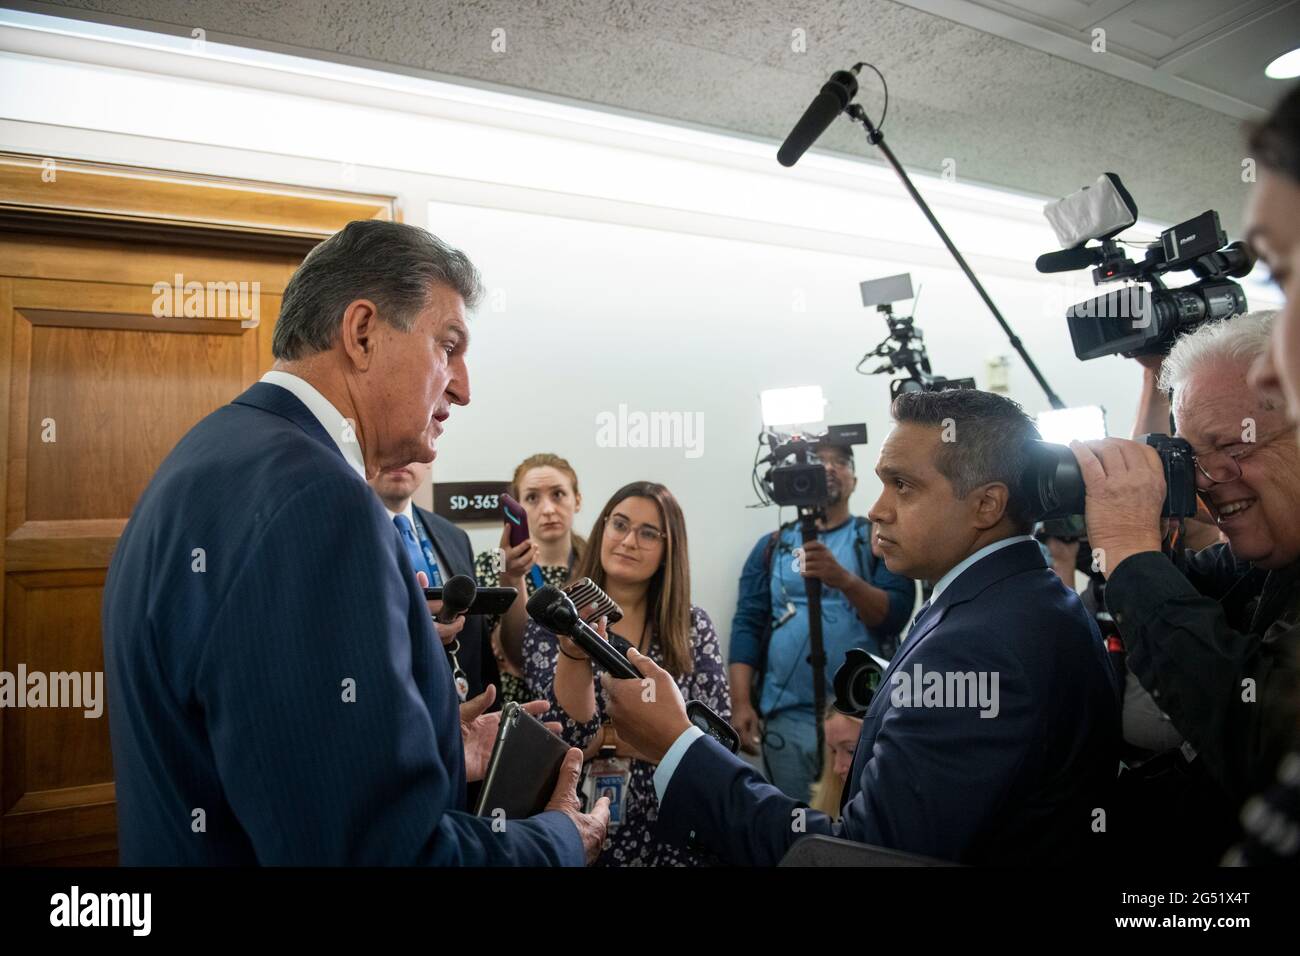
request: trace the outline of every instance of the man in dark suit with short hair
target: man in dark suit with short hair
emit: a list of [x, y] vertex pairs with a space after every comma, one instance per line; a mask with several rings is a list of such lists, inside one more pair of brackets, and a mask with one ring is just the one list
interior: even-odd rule
[[467, 782], [482, 778], [499, 716], [462, 711], [407, 549], [365, 478], [410, 461], [430, 461], [452, 406], [469, 403], [466, 312], [481, 292], [477, 272], [467, 258], [418, 227], [388, 222], [358, 221], [315, 247], [287, 284], [272, 342], [275, 366], [262, 380], [197, 424], [169, 454], [138, 501], [113, 557], [104, 590], [103, 633], [122, 863], [129, 864], [581, 865], [599, 852], [608, 818], [606, 804], [584, 815], [575, 796], [582, 752], [571, 749], [546, 812], [504, 825], [465, 813]]
[[1032, 512], [1020, 489], [1024, 442], [1038, 436], [1034, 425], [1013, 401], [986, 392], [954, 391], [900, 394], [891, 409], [897, 425], [883, 445], [876, 471], [885, 488], [870, 512], [876, 546], [892, 572], [937, 582], [868, 707], [838, 823], [783, 795], [743, 762], [691, 725], [673, 681], [649, 659], [632, 652], [631, 659], [660, 692], [648, 695], [639, 681], [605, 680], [621, 739], [656, 761], [660, 838], [697, 844], [733, 864], [775, 864], [804, 834], [823, 834], [952, 861], [975, 864], [1061, 864], [1087, 859], [1103, 847], [1107, 796], [1118, 769], [1119, 697], [1097, 628], [1076, 596], [1048, 569], [1031, 530]]
[[[468, 533], [449, 520], [415, 504], [412, 497], [423, 486], [432, 471], [429, 463], [413, 462], [383, 471], [369, 481], [392, 519], [405, 545], [413, 567], [424, 573], [430, 587], [440, 587], [457, 574], [474, 578], [474, 553]], [[498, 673], [484, 629], [482, 615], [461, 616], [451, 624], [435, 623], [435, 628], [448, 655], [462, 700], [478, 696], [489, 686], [499, 683]], [[436, 613], [437, 608], [432, 601], [429, 608]]]

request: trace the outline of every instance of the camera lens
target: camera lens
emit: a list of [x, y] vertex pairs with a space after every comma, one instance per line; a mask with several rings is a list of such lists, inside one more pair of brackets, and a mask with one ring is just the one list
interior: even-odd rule
[[1085, 513], [1085, 489], [1083, 477], [1073, 453], [1068, 446], [1039, 441], [1031, 441], [1026, 450], [1026, 463], [1021, 482], [1022, 491], [1026, 499], [1035, 505], [1035, 519], [1063, 517]]
[[862, 716], [867, 711], [883, 677], [882, 668], [868, 652], [859, 648], [851, 648], [846, 653], [844, 662], [834, 676], [835, 707], [839, 712], [853, 716]]

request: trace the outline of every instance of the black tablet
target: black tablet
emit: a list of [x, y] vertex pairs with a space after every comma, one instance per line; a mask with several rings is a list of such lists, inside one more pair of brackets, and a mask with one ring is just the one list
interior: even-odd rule
[[513, 700], [503, 707], [496, 741], [489, 762], [476, 812], [478, 816], [518, 819], [535, 815], [543, 810], [553, 794], [562, 763], [570, 747]]

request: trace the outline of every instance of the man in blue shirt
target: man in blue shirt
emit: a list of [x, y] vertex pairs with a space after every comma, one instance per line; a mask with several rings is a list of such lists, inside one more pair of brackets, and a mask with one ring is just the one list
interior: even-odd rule
[[[853, 454], [850, 446], [823, 444], [816, 451], [826, 470], [830, 499], [815, 542], [803, 547], [798, 522], [791, 522], [755, 543], [742, 572], [737, 609], [733, 621], [729, 654], [733, 723], [747, 752], [758, 754], [760, 740], [767, 776], [779, 789], [798, 800], [807, 800], [817, 772], [817, 742], [807, 598], [806, 577], [822, 580], [822, 632], [827, 664], [826, 688], [852, 646], [886, 657], [911, 612], [915, 597], [913, 580], [891, 572], [870, 550], [870, 523], [849, 513], [849, 499], [856, 486]], [[759, 693], [754, 693], [754, 676], [761, 677]]]

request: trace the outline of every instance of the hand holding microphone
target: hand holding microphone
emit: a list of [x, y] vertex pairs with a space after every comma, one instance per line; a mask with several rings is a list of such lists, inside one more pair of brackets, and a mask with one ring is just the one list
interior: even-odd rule
[[628, 679], [640, 679], [643, 675], [597, 631], [582, 619], [569, 596], [550, 584], [536, 590], [526, 604], [528, 615], [558, 635], [567, 636], [584, 653], [599, 663], [610, 673], [616, 677]]
[[535, 591], [528, 601], [527, 610], [531, 617], [558, 635], [566, 635], [608, 673], [601, 683], [607, 694], [608, 711], [618, 727], [620, 736], [651, 762], [658, 762], [681, 733], [693, 724], [734, 753], [739, 747], [739, 737], [733, 728], [700, 700], [685, 701], [673, 676], [620, 638], [621, 645], [626, 648], [626, 656], [582, 619], [569, 596], [558, 588], [548, 585]]
[[[443, 586], [443, 600], [426, 600], [427, 606], [434, 619], [441, 643], [445, 646], [452, 643], [465, 625], [465, 613], [475, 599], [477, 592], [477, 586], [473, 578], [463, 575], [455, 575]], [[427, 575], [420, 570], [417, 574], [417, 580], [422, 590], [428, 587]]]

